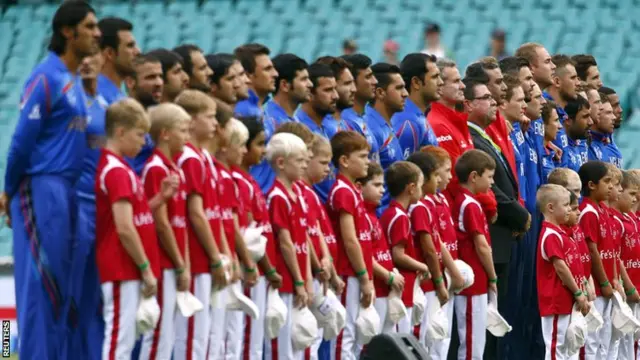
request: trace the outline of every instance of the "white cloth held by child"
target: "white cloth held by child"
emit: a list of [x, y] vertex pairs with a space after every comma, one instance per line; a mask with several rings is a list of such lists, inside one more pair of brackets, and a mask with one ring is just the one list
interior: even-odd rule
[[565, 334], [565, 348], [568, 356], [575, 356], [585, 344], [588, 331], [587, 321], [578, 308], [576, 304], [574, 304], [570, 320], [570, 322]]
[[136, 331], [138, 335], [144, 334], [151, 330], [155, 329], [160, 317], [161, 310], [155, 296], [151, 296], [153, 297], [143, 298], [140, 302], [136, 314]]
[[595, 332], [599, 331], [602, 326], [603, 326], [604, 322], [602, 315], [598, 311], [593, 303], [594, 302], [590, 302], [590, 310], [585, 317], [588, 332]]
[[256, 304], [242, 292], [242, 287], [240, 281], [238, 281], [228, 286], [228, 295], [226, 307], [225, 306], [226, 310], [237, 311], [242, 311], [253, 319], [255, 320], [259, 318], [259, 310]]
[[306, 306], [300, 309], [294, 307], [292, 310], [292, 319], [291, 340], [294, 351], [302, 351], [312, 345], [316, 338], [318, 333], [318, 323], [312, 313]]
[[179, 291], [176, 295], [177, 306], [183, 316], [187, 318], [192, 316], [197, 312], [203, 310], [203, 305], [194, 295], [187, 291]]
[[614, 291], [614, 295], [612, 299], [613, 303], [612, 315], [611, 316], [613, 328], [625, 335], [635, 333], [640, 327], [640, 321], [635, 317], [633, 312], [627, 303], [623, 301], [622, 296], [616, 291]]
[[450, 337], [449, 332], [449, 323], [447, 315], [445, 311], [441, 307], [439, 299], [436, 297], [433, 302], [427, 304], [428, 311], [428, 315], [427, 319], [428, 323], [426, 324], [427, 328], [426, 330], [429, 338], [436, 340], [441, 340], [446, 339]]
[[262, 235], [263, 231], [263, 226], [259, 226], [253, 221], [247, 228], [245, 228], [242, 235], [249, 253], [253, 260], [257, 262], [263, 258], [265, 254], [266, 248], [267, 239]]
[[[457, 259], [453, 261], [461, 275], [463, 280], [463, 287], [454, 293], [459, 294], [463, 290], [473, 285], [475, 276], [473, 271], [471, 267], [465, 262], [461, 260]], [[445, 269], [445, 277], [447, 285], [447, 288], [450, 292], [452, 283], [451, 277], [449, 269]]]
[[360, 305], [359, 313], [356, 322], [356, 326], [357, 338], [359, 343], [365, 345], [369, 343], [373, 337], [379, 333], [380, 327], [380, 320], [379, 316], [372, 303], [368, 308], [365, 308]]
[[497, 295], [494, 291], [489, 291], [488, 296], [487, 319], [487, 329], [490, 333], [496, 337], [502, 337], [508, 332], [512, 331], [512, 327], [508, 323], [500, 314], [498, 311]]
[[269, 339], [274, 339], [278, 337], [279, 332], [284, 325], [285, 324], [288, 312], [288, 308], [280, 296], [278, 290], [270, 287], [268, 291], [267, 300], [267, 306], [265, 318], [265, 336]]
[[411, 324], [414, 326], [419, 325], [422, 321], [423, 316], [426, 308], [426, 298], [420, 286], [420, 276], [418, 276], [415, 281], [414, 285], [413, 294], [413, 303]]

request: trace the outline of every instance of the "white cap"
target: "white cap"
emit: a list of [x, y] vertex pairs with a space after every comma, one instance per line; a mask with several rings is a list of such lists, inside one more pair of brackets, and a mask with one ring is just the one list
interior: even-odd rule
[[187, 291], [181, 291], [176, 293], [176, 300], [178, 308], [183, 316], [187, 318], [190, 317], [197, 312], [203, 310], [203, 305], [194, 295]]
[[306, 307], [299, 309], [294, 307], [292, 310], [292, 319], [291, 338], [294, 351], [301, 351], [309, 347], [315, 340], [319, 331], [317, 322], [310, 310]]
[[367, 308], [360, 307], [358, 318], [356, 320], [356, 324], [357, 338], [360, 344], [366, 345], [370, 342], [372, 338], [378, 334], [380, 330], [380, 319], [378, 313], [372, 305]]
[[287, 306], [279, 295], [278, 290], [270, 287], [268, 291], [267, 300], [267, 306], [265, 318], [265, 336], [269, 339], [277, 338], [280, 330], [285, 324], [288, 312]]

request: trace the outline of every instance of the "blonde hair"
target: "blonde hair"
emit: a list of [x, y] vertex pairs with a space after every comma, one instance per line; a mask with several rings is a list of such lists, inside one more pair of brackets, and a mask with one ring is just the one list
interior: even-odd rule
[[325, 151], [330, 155], [332, 154], [332, 151], [330, 142], [324, 137], [320, 135], [314, 133], [314, 137], [312, 143], [311, 141], [310, 149], [313, 154], [313, 157], [317, 156], [320, 152], [324, 150]]
[[538, 207], [540, 211], [544, 213], [547, 205], [551, 203], [555, 204], [561, 201], [564, 195], [568, 200], [570, 198], [570, 194], [568, 190], [563, 187], [559, 185], [553, 184], [545, 184], [540, 187], [536, 195], [536, 202]]
[[246, 126], [240, 121], [232, 117], [229, 121], [227, 128], [228, 134], [227, 144], [232, 145], [244, 145], [248, 140], [249, 136], [249, 132]]
[[187, 89], [184, 90], [176, 97], [175, 102], [177, 105], [182, 107], [190, 116], [194, 116], [202, 113], [209, 110], [217, 110], [216, 102], [211, 98], [205, 94], [197, 90]]
[[571, 177], [573, 176], [579, 180], [580, 178], [578, 174], [574, 170], [567, 168], [556, 168], [552, 170], [548, 177], [547, 182], [551, 184], [559, 185], [566, 188], [569, 184]]
[[307, 148], [303, 140], [297, 136], [289, 133], [278, 133], [272, 136], [266, 148], [266, 158], [269, 163], [273, 164], [278, 158], [282, 157], [287, 158], [293, 155], [306, 152]]
[[524, 58], [529, 61], [531, 65], [537, 57], [537, 48], [543, 48], [542, 44], [530, 42], [521, 45], [516, 51], [515, 56]]
[[143, 106], [137, 101], [132, 98], [124, 98], [112, 104], [107, 108], [105, 118], [105, 130], [107, 137], [113, 136], [114, 132], [117, 127], [123, 127], [126, 129], [141, 128], [148, 132], [150, 128], [150, 120]]
[[181, 107], [172, 103], [164, 103], [151, 107], [148, 111], [151, 123], [151, 127], [149, 132], [154, 143], [158, 143], [160, 135], [163, 130], [169, 130], [183, 122], [188, 122], [192, 119], [187, 112]]
[[617, 168], [614, 164], [610, 163], [606, 163], [608, 173], [611, 174], [612, 180], [615, 184], [616, 180], [618, 183], [622, 181], [622, 174], [621, 170]]

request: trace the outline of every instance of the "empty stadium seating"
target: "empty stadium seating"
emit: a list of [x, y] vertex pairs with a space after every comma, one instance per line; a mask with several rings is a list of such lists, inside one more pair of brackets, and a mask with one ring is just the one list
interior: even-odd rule
[[[486, 55], [490, 33], [496, 26], [506, 30], [508, 51], [512, 51], [520, 44], [527, 41], [540, 41], [553, 53], [593, 53], [599, 61], [604, 83], [616, 89], [621, 95], [625, 109], [640, 107], [640, 94], [636, 89], [640, 70], [634, 66], [640, 63], [640, 0], [304, 0], [227, 0], [154, 2], [93, 0], [99, 17], [111, 15], [127, 18], [135, 24], [134, 33], [143, 51], [158, 47], [170, 48], [181, 43], [196, 43], [206, 52], [231, 52], [237, 45], [250, 41], [263, 42], [275, 52], [294, 52], [310, 61], [321, 55], [340, 53], [342, 40], [348, 37], [356, 38], [361, 51], [380, 61], [382, 55], [382, 42], [390, 38], [400, 43], [400, 56], [421, 49], [423, 45], [423, 27], [428, 21], [441, 24], [443, 41], [462, 68], [481, 56]], [[0, 173], [5, 174], [6, 152], [17, 116], [20, 89], [31, 68], [45, 53], [50, 30], [50, 22], [57, 5], [35, 0], [20, 0], [17, 5], [6, 7], [0, 18]], [[633, 162], [639, 149], [633, 149], [634, 137], [640, 130], [640, 114], [636, 113], [626, 121], [625, 127], [617, 137], [626, 157], [628, 167], [640, 167], [640, 162]], [[0, 229], [0, 256], [10, 253], [9, 231]], [[0, 177], [0, 189], [4, 178]]]

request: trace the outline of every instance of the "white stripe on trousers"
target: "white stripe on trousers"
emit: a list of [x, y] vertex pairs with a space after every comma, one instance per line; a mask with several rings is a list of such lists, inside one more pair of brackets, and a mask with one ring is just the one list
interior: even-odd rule
[[381, 324], [379, 331], [381, 333], [395, 333], [397, 332], [396, 328], [396, 324], [390, 323], [387, 321], [388, 303], [388, 297], [382, 297], [380, 298], [376, 298], [374, 304], [376, 310], [380, 318]]
[[601, 296], [595, 298], [595, 300], [593, 304], [602, 316], [604, 321], [602, 328], [597, 332], [592, 332], [587, 335], [585, 347], [585, 360], [602, 360], [607, 358], [610, 343], [612, 328], [611, 317], [612, 301]]
[[213, 360], [219, 360], [224, 359], [225, 353], [225, 341], [226, 331], [225, 326], [228, 313], [225, 308], [226, 308], [228, 292], [228, 286], [218, 292], [216, 303], [210, 305], [210, 311], [208, 315], [211, 322], [208, 339], [208, 359]]
[[[245, 316], [244, 324], [245, 328], [243, 332], [243, 354], [248, 349], [248, 360], [263, 360], [263, 348], [265, 340], [265, 321], [267, 298], [267, 281], [264, 276], [260, 276], [255, 286], [250, 289], [250, 298], [255, 303], [258, 308], [260, 317], [256, 320], [254, 320], [249, 317]], [[247, 326], [249, 329], [249, 339], [245, 338]], [[242, 359], [247, 358], [243, 356]]]
[[[147, 333], [143, 336], [142, 345], [140, 353], [140, 360], [157, 359], [170, 359], [173, 349], [175, 338], [176, 308], [177, 284], [176, 275], [174, 269], [166, 269], [162, 271], [161, 284], [161, 288], [162, 294], [158, 294], [158, 299], [161, 300], [161, 318], [155, 330]], [[155, 356], [151, 356], [154, 351]]]
[[130, 359], [136, 340], [136, 314], [140, 300], [141, 292], [141, 283], [138, 279], [131, 281], [120, 281], [103, 283], [101, 287], [103, 298], [103, 315], [105, 323], [104, 341], [102, 351], [102, 359], [108, 359], [112, 357], [116, 359]]
[[568, 359], [568, 355], [566, 353], [566, 349], [564, 345], [565, 342], [566, 332], [570, 322], [570, 315], [554, 315], [550, 316], [541, 317], [541, 322], [543, 337], [545, 345], [545, 360], [552, 360], [550, 359], [563, 360]]
[[[486, 329], [488, 300], [487, 293], [481, 295], [467, 296], [459, 295], [455, 296], [455, 311], [457, 322], [457, 330], [459, 335], [460, 343], [458, 351], [458, 360], [482, 360], [486, 341]], [[470, 341], [470, 349], [471, 355], [467, 357], [467, 350]], [[467, 332], [470, 333], [471, 339], [467, 339]], [[468, 303], [470, 312], [467, 311]]]
[[[210, 313], [209, 311], [212, 280], [210, 273], [194, 274], [192, 280], [191, 290], [193, 294], [203, 305], [203, 311], [197, 312], [191, 318], [186, 318], [178, 312], [176, 316], [174, 356], [174, 360], [193, 359], [205, 359], [207, 350], [207, 345], [210, 323]], [[187, 354], [188, 344], [191, 348], [191, 353]]]
[[[288, 311], [287, 318], [276, 339], [265, 341], [265, 353], [264, 360], [301, 360], [304, 356], [304, 351], [294, 351], [292, 347], [291, 335], [292, 323], [292, 319], [291, 315], [293, 307], [293, 302], [294, 296], [290, 293], [281, 293], [280, 296], [287, 306]], [[274, 357], [274, 352], [277, 352], [277, 358]]]

